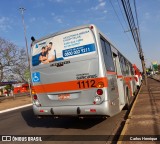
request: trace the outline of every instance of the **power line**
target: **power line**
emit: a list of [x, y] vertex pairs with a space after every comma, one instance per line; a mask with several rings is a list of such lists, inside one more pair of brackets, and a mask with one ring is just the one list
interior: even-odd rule
[[129, 25], [132, 35], [133, 38], [137, 49], [139, 53], [139, 44], [137, 32], [135, 31], [136, 27], [133, 16], [129, 1], [127, 0], [121, 0], [123, 5], [124, 9], [127, 19]]
[[112, 7], [116, 15], [121, 26], [124, 31], [125, 31], [125, 30], [118, 15], [111, 1], [112, 0], [109, 0]]
[[128, 25], [124, 15], [121, 8], [119, 1], [120, 0], [117, 0], [120, 11], [126, 24], [127, 25]]
[[141, 41], [140, 32], [138, 19], [136, 4], [136, 1], [134, 0], [134, 5], [136, 17], [137, 25], [139, 38], [140, 43], [141, 45]]
[[136, 4], [134, 0], [134, 2], [136, 15], [137, 24], [138, 28], [138, 30], [134, 21], [134, 17], [133, 16], [132, 11], [129, 0], [121, 0], [123, 6], [127, 19], [129, 25], [133, 38], [134, 41], [137, 49], [139, 53], [139, 56], [141, 60], [143, 71], [145, 78], [145, 83], [147, 86], [147, 80], [146, 71], [144, 57], [142, 50], [140, 38], [140, 35], [138, 21], [138, 17], [136, 8]]
[[[125, 32], [125, 28], [124, 28], [123, 24], [122, 24], [117, 12], [116, 11], [113, 5], [111, 0], [109, 0], [110, 3], [115, 13], [120, 24], [124, 32]], [[126, 33], [126, 36], [130, 42], [132, 44], [132, 43], [128, 35]], [[126, 19], [124, 18], [123, 16], [124, 20]], [[126, 22], [125, 20], [126, 24], [128, 23]], [[120, 12], [122, 13], [122, 11]], [[121, 11], [121, 8], [120, 9]], [[122, 14], [122, 15], [123, 15], [124, 14]], [[132, 45], [132, 46], [133, 46], [134, 45]]]

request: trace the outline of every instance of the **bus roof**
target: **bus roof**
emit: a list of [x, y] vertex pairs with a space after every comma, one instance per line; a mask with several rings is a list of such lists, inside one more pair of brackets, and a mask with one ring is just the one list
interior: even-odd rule
[[32, 43], [34, 45], [36, 43], [44, 40], [55, 36], [69, 32], [80, 29], [92, 26], [97, 27], [93, 24], [89, 24], [87, 25], [79, 26], [69, 29], [58, 32], [56, 32], [52, 34], [48, 35], [36, 40]]

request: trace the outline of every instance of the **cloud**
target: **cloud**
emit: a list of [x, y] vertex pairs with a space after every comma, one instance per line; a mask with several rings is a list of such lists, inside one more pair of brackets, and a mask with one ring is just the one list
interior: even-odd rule
[[55, 16], [55, 13], [53, 12], [52, 11], [51, 16]]
[[57, 18], [56, 21], [59, 23], [63, 23], [61, 18]]
[[49, 0], [49, 2], [55, 2], [59, 3], [65, 1], [63, 0]]
[[105, 10], [104, 9], [103, 13], [107, 13], [109, 11]]
[[81, 0], [76, 0], [76, 3], [81, 3]]
[[95, 18], [97, 21], [103, 20], [102, 21], [106, 19], [106, 16], [104, 16]]
[[144, 15], [145, 20], [146, 19], [150, 19], [151, 16], [149, 12], [146, 12]]
[[106, 3], [107, 2], [100, 2], [98, 6], [100, 7], [104, 7]]
[[98, 10], [104, 8], [104, 7], [106, 3], [107, 2], [105, 2], [101, 0], [100, 2], [99, 0], [99, 4], [95, 7], [95, 10]]
[[33, 18], [29, 18], [31, 19], [29, 20], [31, 23], [36, 21], [36, 18], [35, 17], [31, 17]]
[[45, 3], [39, 0], [36, 0], [34, 4], [34, 8], [40, 8], [45, 6]]
[[69, 8], [63, 11], [67, 13], [72, 13], [76, 11], [76, 10], [73, 9], [73, 8]]
[[55, 16], [54, 14], [54, 20], [60, 24], [62, 24], [63, 23], [62, 16]]
[[63, 0], [56, 0], [56, 2], [63, 2]]
[[5, 31], [6, 33], [8, 29], [12, 29], [12, 27], [10, 25], [10, 19], [7, 17], [0, 17], [0, 31]]
[[99, 0], [97, 5], [96, 6], [91, 8], [90, 10], [100, 10], [105, 8], [106, 2], [103, 0]]

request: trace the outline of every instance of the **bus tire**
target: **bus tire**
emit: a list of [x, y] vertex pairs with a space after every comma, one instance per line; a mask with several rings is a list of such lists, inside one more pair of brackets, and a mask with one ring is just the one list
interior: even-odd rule
[[129, 92], [129, 90], [127, 86], [126, 88], [125, 95], [126, 103], [124, 107], [124, 110], [128, 110], [130, 107]]

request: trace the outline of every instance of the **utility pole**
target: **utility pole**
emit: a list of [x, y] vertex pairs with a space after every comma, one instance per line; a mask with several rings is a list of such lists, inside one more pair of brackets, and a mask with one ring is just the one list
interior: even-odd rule
[[[128, 21], [129, 27], [131, 31], [132, 37], [133, 37], [134, 42], [138, 51], [142, 66], [142, 69], [143, 69], [144, 79], [145, 80], [145, 85], [147, 85], [147, 75], [146, 75], [146, 67], [145, 67], [144, 55], [143, 55], [142, 47], [141, 47], [140, 32], [139, 32], [138, 16], [137, 16], [136, 4], [135, 4], [135, 0], [134, 0], [135, 12], [136, 12], [137, 28], [135, 22], [134, 22], [134, 17], [133, 18], [132, 9], [131, 8], [129, 0], [121, 0], [122, 3], [122, 5], [124, 9], [124, 11], [126, 15], [127, 21]], [[138, 26], [138, 29], [137, 29]]]
[[26, 29], [24, 19], [24, 11], [27, 10], [23, 7], [19, 8], [19, 9], [21, 13], [22, 19], [23, 28], [24, 30], [24, 34], [26, 49], [27, 56], [29, 71], [29, 77], [28, 81], [30, 93], [30, 96], [32, 96], [31, 91], [30, 80], [31, 82], [31, 74], [30, 65], [30, 61], [28, 49], [28, 45], [26, 35]]
[[140, 43], [139, 46], [140, 48], [139, 55], [141, 62], [144, 76], [145, 83], [146, 87], [148, 85], [147, 78], [146, 69], [144, 57], [142, 49]]
[[23, 26], [24, 30], [24, 35], [26, 48], [27, 56], [28, 61], [29, 71], [30, 73], [30, 62], [28, 50], [28, 45], [26, 35], [26, 29], [24, 19], [24, 12], [26, 9], [22, 7], [18, 9], [21, 11], [22, 21]]

